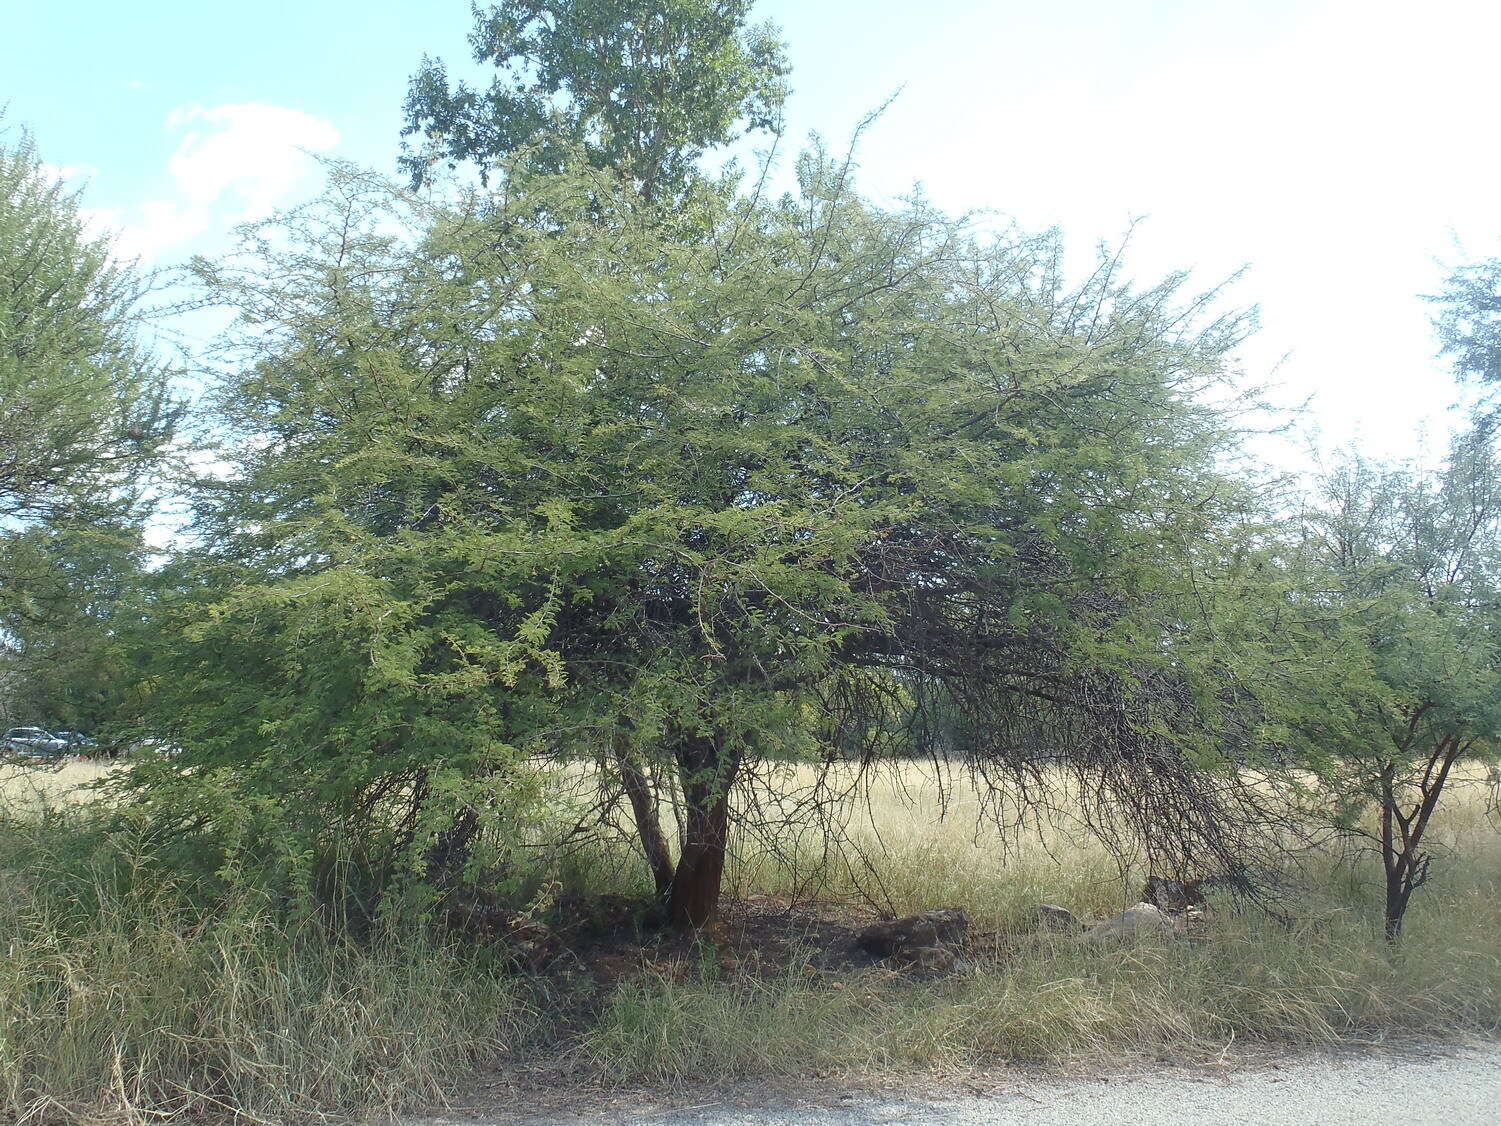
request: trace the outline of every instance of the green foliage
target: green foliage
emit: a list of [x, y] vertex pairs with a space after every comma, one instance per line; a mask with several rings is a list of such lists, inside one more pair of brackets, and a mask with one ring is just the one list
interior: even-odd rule
[[1452, 357], [1456, 374], [1461, 378], [1479, 384], [1493, 392], [1501, 380], [1501, 257], [1466, 264], [1454, 270], [1447, 279], [1443, 292], [1434, 299], [1439, 307], [1435, 322], [1444, 353]]
[[7, 640], [0, 656], [0, 717], [15, 723], [39, 723], [54, 728], [93, 733], [115, 720], [134, 676], [123, 631], [129, 628], [131, 608], [137, 608], [146, 588], [145, 553], [137, 529], [104, 525], [51, 524], [33, 527], [12, 536], [6, 546], [14, 597], [0, 601], [0, 631]]
[[733, 140], [739, 121], [749, 131], [779, 129], [788, 71], [783, 45], [771, 25], [746, 27], [750, 0], [505, 0], [483, 13], [476, 7], [476, 27], [470, 39], [476, 63], [492, 65], [501, 72], [483, 93], [459, 82], [451, 86], [442, 60], [426, 58], [409, 86], [403, 135], [422, 138], [415, 150], [405, 146], [400, 164], [417, 186], [430, 180], [435, 163], [474, 162], [484, 178], [505, 158], [534, 142], [533, 164], [556, 172], [571, 146], [581, 146], [595, 165], [613, 167], [635, 178], [646, 196], [681, 190], [702, 152]]
[[169, 435], [174, 412], [167, 395], [167, 372], [146, 353], [137, 339], [143, 283], [132, 268], [113, 259], [108, 241], [87, 234], [76, 199], [41, 163], [29, 138], [23, 134], [19, 142], [0, 149], [0, 451], [0, 520], [48, 519], [119, 503], [119, 491], [130, 483]]
[[[602, 758], [629, 788], [634, 762], [682, 792], [686, 852], [716, 890], [725, 796], [742, 766], [771, 759], [914, 752], [933, 746], [926, 725], [900, 719], [940, 695], [966, 717], [963, 753], [985, 768], [1018, 774], [1044, 754], [1096, 772], [1102, 800], [1128, 802], [1164, 851], [1200, 845], [1216, 820], [1187, 811], [1219, 800], [1202, 776], [1235, 786], [1224, 748], [1257, 743], [1246, 700], [1222, 689], [1238, 653], [1204, 628], [1205, 582], [1234, 587], [1218, 549], [1252, 514], [1252, 498], [1214, 469], [1231, 440], [1226, 417], [1199, 394], [1216, 383], [1241, 322], [1202, 316], [1208, 299], [1179, 304], [1180, 278], [1136, 291], [1108, 258], [1081, 288], [1064, 286], [1055, 236], [978, 239], [922, 202], [885, 212], [850, 191], [844, 165], [815, 151], [800, 162], [801, 194], [774, 202], [740, 194], [733, 179], [692, 184], [669, 216], [626, 179], [581, 161], [554, 175], [510, 164], [503, 192], [440, 207], [342, 173], [325, 200], [251, 236], [244, 257], [198, 270], [247, 327], [219, 404], [240, 439], [228, 478], [206, 483], [199, 499], [201, 548], [181, 561], [150, 629], [159, 665], [147, 704], [157, 730], [187, 750], [177, 763], [223, 782], [304, 803], [308, 824], [381, 839], [417, 866], [454, 810], [525, 807], [530, 763], [560, 754]], [[1263, 679], [1236, 668], [1237, 686]]]
[[1388, 737], [1371, 741], [1383, 754], [1389, 745], [1402, 746], [1415, 719], [1426, 740], [1452, 736], [1485, 750], [1501, 732], [1501, 659], [1497, 653], [1501, 624], [1496, 613], [1501, 547], [1495, 451], [1490, 441], [1470, 436], [1457, 440], [1445, 465], [1433, 475], [1375, 466], [1353, 456], [1323, 480], [1322, 505], [1305, 519], [1306, 542], [1335, 585], [1328, 593], [1359, 625], [1371, 651], [1370, 668], [1380, 689], [1366, 718], [1376, 721]]
[[[1477, 431], [1456, 439], [1442, 469], [1429, 474], [1372, 465], [1352, 455], [1323, 478], [1315, 504], [1302, 520], [1305, 555], [1310, 563], [1309, 600], [1323, 607], [1332, 675], [1323, 681], [1344, 720], [1338, 728], [1323, 722], [1310, 730], [1343, 805], [1335, 819], [1350, 831], [1370, 836], [1382, 853], [1387, 876], [1387, 932], [1395, 939], [1410, 895], [1429, 875], [1430, 855], [1424, 844], [1428, 823], [1447, 787], [1473, 778], [1469, 764], [1495, 761], [1501, 741], [1501, 479], [1492, 439]], [[1372, 829], [1362, 816], [1373, 807], [1379, 823]]]

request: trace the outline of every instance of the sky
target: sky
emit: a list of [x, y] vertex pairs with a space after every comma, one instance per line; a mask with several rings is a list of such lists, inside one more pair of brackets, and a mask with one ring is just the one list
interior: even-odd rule
[[[1438, 442], [1456, 421], [1456, 389], [1437, 351], [1424, 294], [1435, 292], [1454, 263], [1501, 253], [1501, 158], [1494, 53], [1501, 36], [1501, 6], [1486, 0], [1050, 0], [762, 0], [755, 17], [780, 24], [793, 64], [788, 154], [813, 130], [841, 146], [864, 115], [898, 95], [859, 145], [860, 180], [866, 193], [893, 200], [918, 185], [939, 206], [1033, 229], [1060, 226], [1083, 261], [1099, 241], [1117, 242], [1134, 223], [1128, 270], [1143, 282], [1182, 269], [1206, 289], [1244, 269], [1225, 302], [1259, 307], [1261, 328], [1239, 356], [1247, 382], [1272, 383], [1281, 403], [1310, 403], [1301, 428], [1327, 447], [1351, 444], [1376, 457], [1406, 457]], [[94, 222], [117, 232], [125, 251], [161, 268], [228, 247], [231, 227], [314, 194], [321, 176], [314, 154], [341, 157], [394, 174], [405, 84], [425, 52], [464, 70], [471, 16], [463, 0], [309, 0], [239, 5], [180, 0], [78, 0], [66, 6], [12, 0], [0, 53], [0, 99], [7, 126], [32, 129], [43, 158], [78, 184]], [[1281, 446], [1269, 458], [1306, 456]]]

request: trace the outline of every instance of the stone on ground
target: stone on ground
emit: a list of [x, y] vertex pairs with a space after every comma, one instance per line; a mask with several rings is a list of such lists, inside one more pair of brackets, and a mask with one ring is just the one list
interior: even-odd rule
[[1183, 933], [1183, 922], [1177, 919], [1151, 904], [1142, 902], [1134, 905], [1112, 919], [1103, 922], [1086, 931], [1086, 938], [1097, 941], [1124, 940], [1137, 940], [1147, 938], [1176, 937]]
[[967, 915], [962, 908], [947, 907], [899, 919], [881, 920], [864, 929], [857, 938], [858, 946], [877, 958], [902, 957], [915, 950], [961, 946], [970, 927]]
[[1072, 912], [1058, 905], [1050, 903], [1042, 903], [1039, 908], [1039, 921], [1042, 929], [1054, 932], [1076, 934], [1084, 930], [1084, 925]]

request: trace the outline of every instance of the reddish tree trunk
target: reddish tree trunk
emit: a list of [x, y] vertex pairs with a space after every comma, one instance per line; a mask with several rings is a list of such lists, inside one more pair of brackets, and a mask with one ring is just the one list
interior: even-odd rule
[[712, 924], [717, 917], [728, 840], [728, 799], [739, 759], [712, 738], [697, 735], [686, 737], [677, 749], [685, 811], [684, 840], [668, 900], [672, 924], [683, 929], [701, 929]]

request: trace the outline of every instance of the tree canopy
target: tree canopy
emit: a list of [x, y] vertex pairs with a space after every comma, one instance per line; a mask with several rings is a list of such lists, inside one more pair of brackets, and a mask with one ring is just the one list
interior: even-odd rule
[[434, 164], [474, 163], [485, 179], [505, 157], [530, 144], [533, 164], [555, 172], [571, 146], [581, 148], [596, 166], [611, 166], [634, 178], [646, 196], [680, 189], [703, 151], [733, 141], [739, 124], [749, 131], [779, 129], [788, 71], [784, 48], [771, 24], [747, 26], [750, 0], [505, 0], [483, 12], [475, 8], [476, 26], [470, 38], [475, 63], [493, 65], [500, 73], [483, 92], [449, 79], [444, 62], [426, 57], [408, 87], [403, 135], [419, 138], [399, 161], [416, 186], [429, 181]]
[[76, 197], [42, 165], [29, 138], [22, 136], [18, 143], [0, 149], [0, 519], [55, 519], [88, 506], [114, 501], [169, 434], [173, 414], [166, 370], [150, 356], [138, 337], [144, 282], [131, 266], [116, 259], [108, 239], [87, 233]]
[[[884, 211], [851, 191], [846, 164], [813, 151], [800, 164], [800, 193], [772, 202], [741, 193], [735, 180], [698, 182], [667, 212], [630, 181], [581, 161], [552, 174], [517, 160], [501, 193], [442, 208], [345, 174], [319, 213], [303, 210], [237, 261], [199, 267], [204, 279], [251, 327], [220, 401], [242, 437], [234, 474], [201, 496], [203, 547], [184, 563], [198, 578], [156, 635], [174, 638], [156, 695], [188, 752], [181, 760], [285, 795], [338, 794], [349, 817], [395, 802], [380, 823], [407, 827], [393, 844], [433, 852], [431, 825], [472, 829], [480, 798], [534, 755], [594, 757], [630, 800], [659, 889], [680, 922], [701, 925], [715, 912], [734, 780], [771, 761], [955, 753], [994, 778], [1023, 779], [1043, 761], [1073, 766], [1111, 812], [1128, 811], [1163, 854], [1227, 848], [1232, 818], [1215, 816], [1257, 740], [1248, 704], [1260, 688], [1200, 626], [1224, 558], [1206, 549], [1248, 520], [1249, 496], [1215, 468], [1232, 440], [1227, 418], [1200, 393], [1220, 380], [1241, 319], [1207, 313], [1209, 298], [1180, 301], [1181, 278], [1135, 290], [1110, 258], [1079, 288], [1064, 286], [1056, 236], [979, 238], [922, 202]], [[655, 818], [658, 784], [672, 788], [685, 817], [675, 862]]]
[[[42, 164], [29, 137], [0, 147], [0, 649], [8, 708], [26, 708], [25, 718], [85, 722], [102, 714], [110, 676], [95, 676], [111, 662], [112, 642], [93, 628], [101, 594], [100, 583], [119, 542], [136, 543], [143, 476], [170, 438], [179, 411], [170, 394], [170, 373], [142, 343], [142, 299], [149, 284], [131, 264], [117, 260], [109, 239], [88, 233], [76, 197]], [[73, 702], [52, 710], [64, 696]]]

